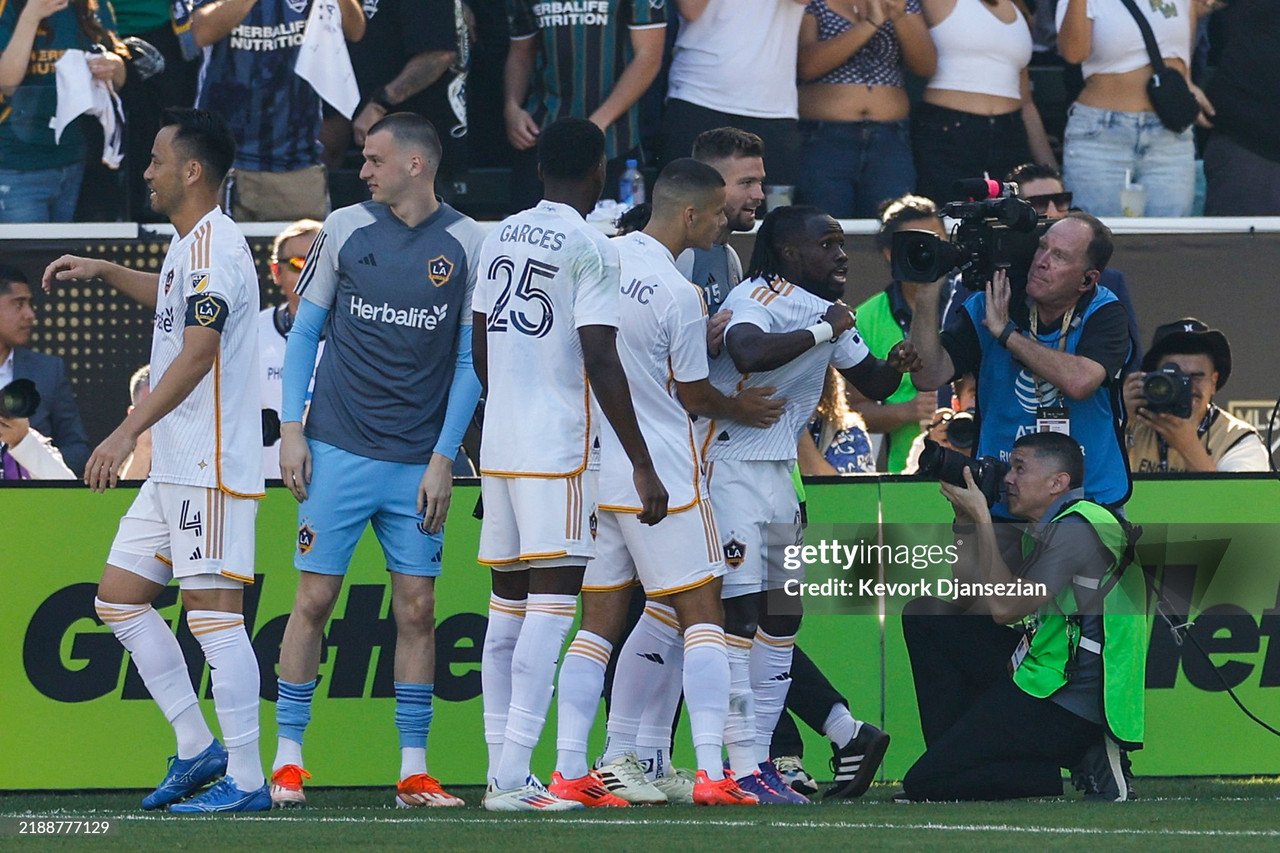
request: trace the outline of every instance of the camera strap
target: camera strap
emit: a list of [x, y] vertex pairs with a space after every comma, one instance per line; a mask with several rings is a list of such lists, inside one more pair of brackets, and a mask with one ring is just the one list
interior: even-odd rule
[[[1075, 305], [1064, 314], [1058, 338], [1056, 344], [1056, 349], [1060, 352], [1066, 351], [1069, 330], [1075, 313]], [[1042, 344], [1038, 334], [1038, 310], [1033, 304], [1029, 313], [1029, 322], [1031, 334], [1036, 343]], [[1046, 409], [1042, 388], [1042, 378], [1032, 372], [1031, 374], [1034, 381], [1038, 409]]]
[[[1197, 439], [1203, 439], [1217, 417], [1219, 409], [1215, 406], [1211, 405], [1205, 417], [1197, 428]], [[1159, 472], [1168, 473], [1168, 459], [1169, 445], [1163, 437], [1157, 434], [1157, 445], [1159, 460]]]

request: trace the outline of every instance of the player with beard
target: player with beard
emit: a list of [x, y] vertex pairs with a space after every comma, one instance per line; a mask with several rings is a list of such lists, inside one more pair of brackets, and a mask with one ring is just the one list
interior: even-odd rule
[[845, 288], [848, 265], [843, 231], [835, 220], [816, 208], [795, 205], [771, 212], [761, 226], [751, 260], [748, 280], [729, 294], [723, 307], [731, 311], [723, 352], [711, 364], [711, 381], [722, 393], [769, 385], [787, 402], [780, 422], [762, 430], [731, 423], [711, 425], [707, 479], [728, 569], [723, 588], [731, 669], [730, 713], [725, 738], [732, 770], [742, 787], [769, 803], [804, 800], [788, 794], [768, 759], [768, 746], [790, 684], [789, 670], [800, 616], [766, 613], [764, 592], [783, 585], [782, 548], [802, 540], [799, 506], [791, 479], [799, 438], [820, 399], [828, 364], [869, 398], [884, 399], [898, 386], [903, 372], [918, 365], [912, 347], [905, 342], [895, 345], [885, 362], [872, 356], [853, 326], [852, 310], [839, 301]]

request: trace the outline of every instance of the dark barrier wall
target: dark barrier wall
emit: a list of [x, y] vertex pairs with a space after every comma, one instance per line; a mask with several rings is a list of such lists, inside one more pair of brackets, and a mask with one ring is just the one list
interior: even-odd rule
[[[1275, 400], [1280, 394], [1280, 367], [1273, 316], [1280, 290], [1280, 233], [1224, 234], [1117, 234], [1116, 250], [1110, 266], [1124, 273], [1138, 315], [1145, 351], [1156, 326], [1186, 316], [1194, 316], [1226, 333], [1233, 347], [1233, 368], [1228, 386], [1218, 395], [1220, 405], [1229, 400]], [[846, 302], [854, 306], [888, 285], [890, 278], [888, 265], [874, 248], [870, 236], [853, 235], [846, 239], [850, 262]], [[732, 242], [747, 267], [755, 235], [734, 235]]]
[[[1280, 395], [1273, 314], [1280, 263], [1280, 233], [1202, 234], [1119, 235], [1113, 266], [1125, 273], [1139, 316], [1145, 347], [1154, 327], [1189, 314], [1226, 331], [1233, 344], [1234, 365], [1231, 381], [1218, 400], [1273, 400]], [[127, 381], [130, 374], [149, 359], [150, 320], [149, 313], [103, 286], [92, 284], [69, 288], [59, 297], [37, 296], [38, 319], [34, 347], [66, 358], [89, 436], [96, 443], [114, 428], [128, 406]], [[68, 251], [110, 258], [138, 268], [159, 271], [169, 240], [71, 241], [0, 240], [0, 259], [20, 266], [37, 282], [46, 263]], [[849, 236], [850, 269], [847, 302], [855, 305], [889, 283], [888, 268], [866, 235]], [[263, 307], [277, 301], [267, 273], [270, 239], [250, 239], [261, 275]], [[755, 237], [738, 234], [733, 242], [747, 264]]]

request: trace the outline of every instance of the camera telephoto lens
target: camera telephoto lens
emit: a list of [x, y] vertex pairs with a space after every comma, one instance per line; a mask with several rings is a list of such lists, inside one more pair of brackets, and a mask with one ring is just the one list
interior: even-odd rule
[[972, 448], [976, 442], [978, 429], [975, 417], [971, 409], [955, 414], [947, 424], [946, 437], [949, 444], [958, 450], [966, 451]]
[[40, 396], [34, 383], [28, 379], [16, 379], [0, 390], [0, 415], [16, 418], [29, 418], [36, 412], [40, 402]]
[[1174, 401], [1177, 391], [1175, 384], [1168, 375], [1161, 373], [1151, 373], [1144, 380], [1143, 393], [1149, 404], [1154, 406], [1169, 405]]

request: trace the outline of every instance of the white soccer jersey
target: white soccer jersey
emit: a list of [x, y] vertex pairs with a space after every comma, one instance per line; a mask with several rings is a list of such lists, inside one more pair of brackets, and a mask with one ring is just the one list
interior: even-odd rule
[[[182, 349], [189, 306], [199, 324], [213, 325], [222, 320], [219, 349], [212, 368], [186, 398], [153, 426], [152, 481], [217, 488], [233, 496], [258, 497], [263, 495], [261, 417], [257, 320], [259, 302], [257, 274], [247, 242], [234, 221], [215, 208], [203, 217], [186, 236], [173, 238], [160, 273], [151, 357], [152, 387], [157, 387]], [[226, 317], [222, 319], [217, 299], [226, 304]]]
[[[639, 231], [614, 240], [621, 261], [621, 301], [619, 313], [618, 352], [627, 379], [637, 420], [657, 472], [669, 494], [669, 513], [695, 508], [702, 497], [700, 457], [689, 416], [675, 395], [675, 382], [692, 382], [708, 378], [705, 305], [701, 290], [678, 273], [671, 253], [659, 241]], [[600, 509], [641, 512], [641, 504], [634, 485], [632, 466], [610, 424], [601, 424]]]
[[[871, 354], [855, 329], [849, 329], [834, 341], [819, 344], [781, 367], [767, 372], [744, 375], [737, 370], [725, 347], [711, 363], [711, 380], [718, 390], [730, 396], [747, 387], [769, 386], [777, 388], [776, 395], [786, 399], [783, 415], [777, 423], [765, 429], [754, 428], [733, 422], [713, 423], [707, 441], [707, 459], [776, 460], [790, 461], [796, 458], [798, 437], [812, 418], [822, 392], [828, 364], [844, 370], [860, 363]], [[782, 279], [768, 281], [753, 279], [742, 283], [730, 292], [722, 307], [734, 312], [725, 336], [736, 326], [750, 323], [768, 333], [785, 333], [805, 329], [820, 321], [832, 303]]]
[[[259, 381], [261, 408], [272, 410], [279, 416], [282, 410], [282, 378], [288, 328], [282, 324], [289, 322], [282, 305], [262, 309], [258, 316], [257, 329], [259, 344]], [[272, 445], [263, 447], [263, 476], [267, 479], [279, 479], [279, 438]], [[317, 350], [317, 361], [323, 353], [324, 344], [322, 339]], [[308, 389], [306, 400], [310, 401], [315, 375]]]
[[592, 438], [591, 400], [577, 328], [591, 325], [618, 326], [619, 264], [616, 248], [571, 206], [544, 200], [534, 207], [505, 219], [483, 242], [472, 309], [487, 316], [487, 391], [481, 452], [481, 472], [495, 477], [570, 476], [586, 469]]

